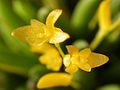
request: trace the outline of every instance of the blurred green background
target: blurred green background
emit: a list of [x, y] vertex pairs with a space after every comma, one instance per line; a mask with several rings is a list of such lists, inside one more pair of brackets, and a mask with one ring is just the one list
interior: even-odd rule
[[[30, 24], [30, 19], [37, 19], [41, 21], [41, 22], [45, 22], [46, 17], [50, 11], [54, 9], [59, 8], [63, 10], [63, 13], [59, 20], [57, 21], [56, 26], [61, 28], [64, 31], [70, 34], [71, 38], [64, 43], [62, 45], [64, 50], [64, 46], [68, 44], [72, 44], [76, 45], [79, 49], [82, 49], [86, 47], [89, 47], [90, 42], [93, 40], [97, 32], [99, 27], [97, 21], [94, 20], [98, 7], [102, 1], [103, 0], [0, 0], [0, 90], [38, 90], [36, 87], [36, 83], [41, 76], [45, 74], [53, 71], [48, 70], [45, 66], [40, 64], [38, 60], [39, 54], [33, 53], [30, 50], [30, 49], [29, 45], [25, 44], [11, 36], [10, 34], [15, 28], [26, 25]], [[99, 45], [94, 51], [97, 52], [107, 55], [110, 59], [108, 63], [98, 68], [93, 69], [92, 72], [88, 73], [80, 70], [74, 75], [74, 80], [77, 81], [80, 87], [76, 89], [72, 87], [58, 87], [46, 89], [44, 90], [120, 90], [120, 26], [114, 30], [107, 35], [105, 37]], [[113, 22], [119, 19], [120, 17], [120, 0], [110, 0], [110, 7], [112, 16], [112, 20]]]

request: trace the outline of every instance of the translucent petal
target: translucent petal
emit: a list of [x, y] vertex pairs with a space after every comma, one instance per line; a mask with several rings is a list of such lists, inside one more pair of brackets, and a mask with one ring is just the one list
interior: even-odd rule
[[73, 74], [78, 71], [78, 67], [76, 65], [72, 64], [71, 64], [67, 67], [66, 67], [65, 71], [71, 74]]
[[45, 64], [47, 68], [52, 70], [56, 71], [60, 70], [62, 64], [62, 60], [61, 56], [60, 56], [58, 51], [54, 48], [55, 49], [51, 49], [47, 50], [47, 52], [41, 56], [40, 55], [39, 61], [43, 64]]
[[68, 54], [69, 55], [65, 55], [63, 61], [64, 66], [65, 64], [65, 67], [68, 67], [70, 64], [70, 55]]
[[88, 58], [88, 62], [89, 64], [92, 68], [101, 66], [102, 65], [108, 62], [109, 58], [106, 56], [102, 54], [95, 53], [91, 53], [89, 57]]
[[67, 86], [71, 84], [71, 79], [72, 79], [71, 75], [64, 73], [51, 73], [46, 75], [45, 75], [42, 77], [40, 79], [37, 84], [37, 87], [40, 89], [53, 87], [60, 86]]
[[88, 48], [81, 50], [79, 53], [81, 62], [86, 62], [86, 61], [88, 57], [91, 53], [91, 52], [90, 48]]
[[78, 67], [82, 70], [89, 72], [91, 71], [91, 68], [89, 64], [85, 63], [79, 63], [79, 66]]
[[31, 21], [31, 27], [36, 30], [37, 30], [41, 33], [44, 33], [45, 31], [44, 27], [45, 29], [45, 25], [37, 20], [33, 19]]
[[108, 30], [109, 26], [110, 28], [111, 22], [111, 16], [109, 2], [110, 4], [109, 0], [105, 0], [103, 1], [102, 1], [99, 7], [98, 12], [98, 19], [99, 25], [101, 30]]
[[43, 35], [47, 37], [50, 37], [52, 32], [51, 33], [52, 29], [51, 31], [52, 28], [48, 27], [44, 24], [35, 19], [32, 19], [31, 22], [31, 28], [32, 26], [33, 30], [38, 31]]
[[11, 35], [16, 37], [17, 38], [22, 41], [27, 42], [26, 38], [27, 36], [26, 37], [26, 32], [27, 32], [32, 29], [31, 26], [24, 26], [19, 28], [18, 28], [11, 33]]
[[30, 31], [26, 32], [26, 39], [30, 45], [35, 46], [39, 46], [45, 42], [49, 41], [48, 40], [48, 39], [45, 35], [44, 33], [41, 33], [37, 30], [28, 30]]
[[40, 46], [32, 46], [31, 49], [32, 52], [43, 53], [45, 53], [49, 51], [49, 50], [54, 48], [53, 45], [52, 45], [48, 43], [45, 43]]
[[79, 51], [75, 46], [71, 45], [67, 45], [66, 47], [70, 55], [77, 54], [79, 53]]
[[49, 43], [53, 43], [53, 44], [62, 42], [69, 38], [69, 35], [61, 30], [62, 29], [56, 28], [55, 28], [53, 33], [53, 37], [52, 35], [49, 41]]
[[55, 23], [62, 13], [62, 10], [60, 9], [56, 9], [51, 12], [50, 13], [48, 16], [46, 20], [46, 25], [50, 27], [54, 27], [54, 25]]
[[40, 32], [40, 30], [33, 29], [31, 26], [25, 26], [23, 27], [17, 28], [13, 33], [12, 31], [12, 35], [23, 41], [28, 43], [32, 46], [39, 46], [45, 42], [49, 41], [48, 40], [48, 37], [45, 36], [45, 34]]

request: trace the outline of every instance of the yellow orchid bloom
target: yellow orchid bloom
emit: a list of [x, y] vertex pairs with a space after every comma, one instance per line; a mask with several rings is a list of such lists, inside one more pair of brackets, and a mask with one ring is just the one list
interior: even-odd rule
[[91, 49], [95, 49], [107, 34], [113, 30], [117, 27], [120, 26], [120, 17], [117, 21], [116, 20], [113, 24], [111, 19], [110, 4], [110, 0], [103, 0], [100, 5], [98, 9], [98, 14], [97, 12], [98, 16], [97, 14], [98, 18], [99, 28], [98, 32], [95, 37], [95, 38], [91, 44], [91, 46], [90, 44]]
[[46, 88], [54, 87], [61, 86], [67, 86], [71, 84], [71, 82], [72, 76], [70, 74], [64, 73], [49, 73], [51, 74], [47, 74], [40, 78], [40, 79], [37, 84], [37, 88], [41, 89]]
[[45, 53], [41, 56], [39, 57], [39, 61], [43, 64], [45, 64], [47, 68], [55, 71], [59, 71], [62, 65], [62, 59], [59, 53], [56, 48], [54, 48], [47, 50], [46, 53]]
[[52, 45], [48, 43], [45, 43], [40, 46], [35, 46], [31, 48], [32, 53], [33, 52], [42, 53], [42, 54], [39, 58], [40, 63], [44, 64], [44, 66], [45, 64], [47, 68], [51, 70], [58, 71], [59, 71], [62, 65], [62, 59], [57, 49]]
[[69, 38], [69, 35], [61, 30], [60, 28], [56, 28], [54, 25], [57, 20], [60, 16], [62, 12], [62, 10], [58, 9], [56, 9], [52, 11], [48, 16], [46, 20], [46, 24], [44, 24], [38, 21], [39, 20], [32, 19], [31, 21], [31, 25], [25, 26], [18, 28], [14, 31], [13, 30], [12, 35], [23, 41], [28, 43], [33, 46], [39, 46], [44, 43], [47, 42], [54, 44], [62, 42]]
[[65, 71], [69, 73], [74, 74], [79, 68], [85, 71], [90, 72], [92, 68], [98, 67], [106, 63], [107, 61], [108, 63], [109, 58], [107, 56], [100, 54], [92, 52], [91, 51], [89, 48], [84, 49], [79, 52], [79, 51], [75, 46], [71, 45], [67, 46], [66, 46], [69, 53], [70, 54], [65, 55], [63, 62], [66, 68]]

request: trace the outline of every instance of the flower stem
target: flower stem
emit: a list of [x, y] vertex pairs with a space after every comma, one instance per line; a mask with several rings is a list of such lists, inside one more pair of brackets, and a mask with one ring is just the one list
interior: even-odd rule
[[55, 43], [55, 46], [58, 50], [61, 56], [64, 57], [64, 53], [61, 48], [60, 46], [61, 45], [57, 43], [56, 45]]
[[98, 47], [100, 43], [103, 39], [107, 32], [106, 32], [103, 30], [99, 30], [92, 42], [91, 41], [90, 47], [93, 51], [94, 50]]
[[115, 29], [120, 26], [120, 18], [114, 23], [113, 23], [109, 30], [110, 30], [110, 32], [114, 30]]
[[74, 88], [75, 90], [79, 90], [80, 88], [80, 86], [78, 82], [74, 81], [73, 80], [70, 86]]
[[120, 26], [120, 19], [118, 19], [115, 23], [111, 25], [111, 27], [107, 30], [100, 30], [102, 29], [98, 30], [98, 32], [95, 37], [93, 41], [91, 42], [90, 47], [92, 50], [96, 49], [99, 45], [101, 41], [102, 41], [105, 36], [106, 35], [114, 30], [118, 27]]

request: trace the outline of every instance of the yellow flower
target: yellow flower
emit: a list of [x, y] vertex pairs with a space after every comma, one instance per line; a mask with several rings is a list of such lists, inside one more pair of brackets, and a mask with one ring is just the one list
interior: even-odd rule
[[101, 3], [98, 9], [98, 18], [99, 26], [101, 30], [108, 30], [108, 27], [109, 29], [112, 22], [111, 21], [111, 15], [110, 11], [109, 0], [105, 0], [102, 2]]
[[90, 72], [92, 68], [98, 67], [106, 63], [109, 59], [107, 56], [100, 54], [92, 52], [91, 51], [89, 48], [84, 49], [79, 52], [79, 51], [75, 46], [72, 45], [66, 46], [69, 53], [67, 56], [66, 54], [63, 61], [66, 68], [65, 71], [69, 73], [74, 74], [79, 68], [85, 71]]
[[37, 87], [40, 89], [53, 87], [62, 86], [67, 86], [71, 84], [71, 82], [72, 76], [68, 74], [64, 73], [49, 73], [51, 74], [47, 74], [40, 78], [40, 79], [37, 84]]
[[57, 49], [52, 45], [48, 43], [45, 43], [40, 46], [36, 46], [32, 47], [31, 51], [33, 52], [42, 53], [42, 54], [39, 58], [40, 63], [44, 64], [44, 66], [45, 64], [47, 68], [51, 70], [58, 71], [59, 71], [62, 65], [62, 59]]
[[48, 69], [50, 69], [56, 71], [60, 70], [60, 69], [62, 65], [62, 59], [59, 53], [56, 48], [51, 48], [53, 49], [49, 49], [46, 53], [39, 57], [39, 60], [41, 63], [46, 65]]
[[116, 27], [120, 26], [120, 17], [117, 21], [116, 20], [113, 24], [111, 19], [110, 4], [110, 0], [103, 0], [100, 5], [98, 9], [98, 13], [97, 17], [98, 15], [98, 20], [99, 28], [98, 32], [95, 37], [95, 38], [92, 42], [90, 46], [92, 48], [90, 49], [95, 49], [100, 43], [106, 35], [115, 29], [116, 29]]
[[113, 23], [112, 22], [111, 16], [110, 5], [110, 0], [106, 0], [102, 1], [102, 2], [99, 7], [98, 10], [98, 21], [100, 29], [99, 31], [103, 31], [108, 33], [109, 32], [110, 32], [116, 28], [116, 27], [120, 26], [120, 18], [118, 18], [118, 20]]
[[44, 24], [34, 19], [31, 20], [31, 25], [25, 26], [18, 28], [13, 32], [12, 31], [12, 35], [23, 41], [28, 43], [33, 46], [38, 46], [46, 42], [48, 42], [54, 44], [62, 42], [69, 38], [69, 35], [61, 30], [60, 28], [56, 28], [54, 25], [57, 20], [60, 16], [62, 12], [62, 10], [58, 9], [56, 9], [52, 11], [48, 16], [46, 20], [46, 24]]

